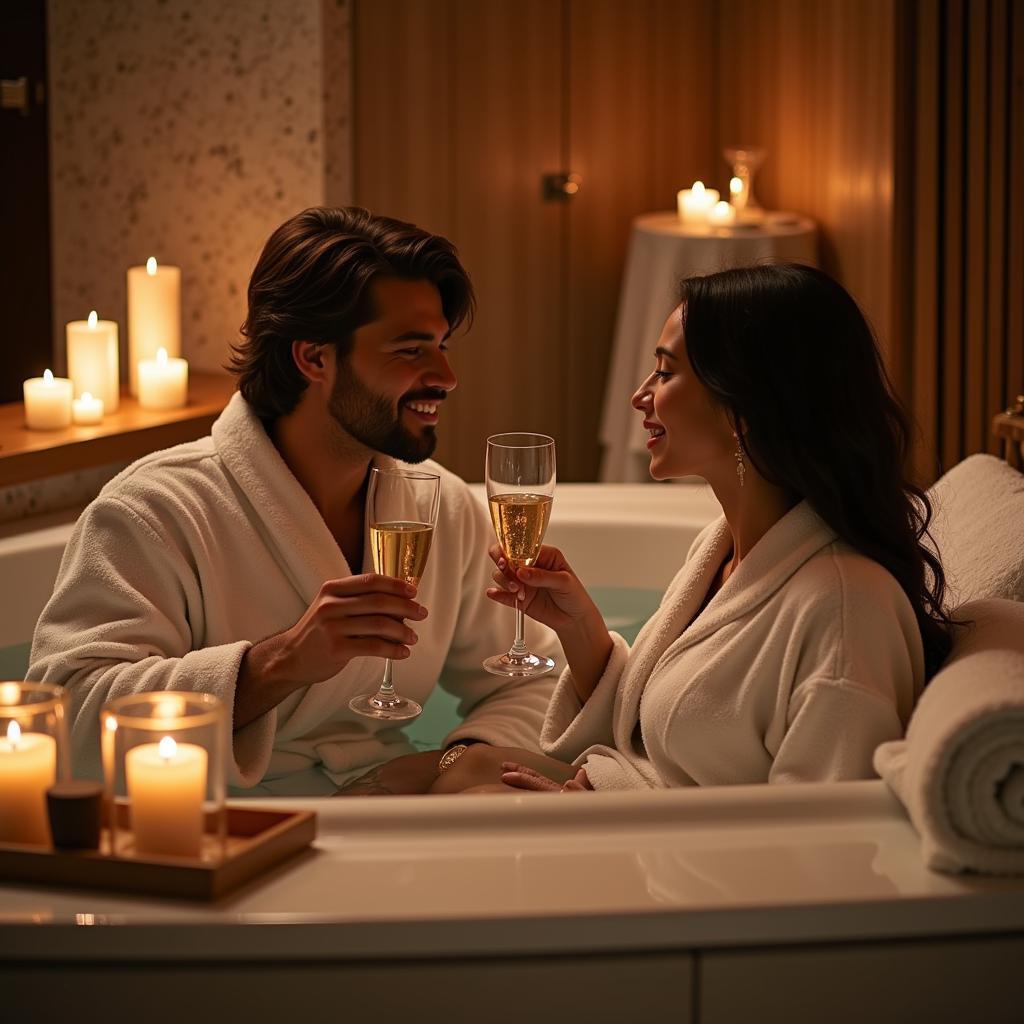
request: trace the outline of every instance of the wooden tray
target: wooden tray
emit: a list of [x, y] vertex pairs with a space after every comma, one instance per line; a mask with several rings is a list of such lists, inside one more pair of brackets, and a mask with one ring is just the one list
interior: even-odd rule
[[[251, 808], [229, 807], [227, 811], [227, 837], [225, 857], [219, 861], [202, 861], [191, 858], [147, 856], [113, 856], [95, 851], [73, 852], [14, 844], [0, 844], [0, 881], [19, 881], [208, 900], [213, 900], [306, 848], [316, 836], [316, 815], [311, 812], [283, 812]], [[110, 849], [109, 832], [104, 828], [100, 850]]]

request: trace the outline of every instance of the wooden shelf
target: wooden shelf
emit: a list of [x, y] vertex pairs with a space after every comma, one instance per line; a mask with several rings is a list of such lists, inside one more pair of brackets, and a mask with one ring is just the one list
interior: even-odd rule
[[131, 461], [151, 452], [205, 436], [235, 390], [235, 379], [232, 375], [192, 372], [189, 376], [189, 397], [187, 405], [181, 409], [154, 411], [140, 408], [136, 399], [122, 394], [118, 411], [105, 417], [98, 426], [76, 426], [50, 431], [29, 430], [25, 425], [23, 403], [0, 404], [0, 488], [29, 481], [117, 462]]

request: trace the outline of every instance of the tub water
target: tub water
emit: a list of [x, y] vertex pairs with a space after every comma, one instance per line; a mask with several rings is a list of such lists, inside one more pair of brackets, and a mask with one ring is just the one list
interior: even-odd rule
[[[630, 640], [655, 610], [666, 587], [682, 563], [695, 536], [721, 509], [707, 485], [599, 484], [561, 484], [557, 490], [546, 542], [561, 548], [581, 578], [586, 582], [610, 626]], [[21, 679], [26, 671], [35, 623], [51, 592], [73, 522], [64, 522], [0, 538], [0, 678]], [[455, 699], [439, 688], [419, 719], [407, 730], [417, 746], [432, 747], [456, 723]], [[482, 503], [486, 501], [483, 485], [473, 485], [474, 493]]]

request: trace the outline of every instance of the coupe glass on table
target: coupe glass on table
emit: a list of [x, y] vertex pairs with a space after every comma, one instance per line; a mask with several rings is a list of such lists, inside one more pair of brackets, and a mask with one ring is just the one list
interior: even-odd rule
[[[438, 475], [425, 472], [381, 469], [371, 468], [367, 497], [373, 565], [377, 573], [399, 579], [418, 586], [426, 566], [439, 506], [440, 479]], [[382, 682], [376, 693], [359, 695], [348, 703], [352, 710], [367, 717], [384, 720], [402, 720], [416, 718], [423, 710], [416, 701], [400, 696], [393, 686], [393, 660], [386, 659]]]
[[[539, 553], [551, 512], [556, 476], [554, 440], [546, 435], [526, 433], [508, 433], [491, 436], [487, 442], [485, 479], [491, 517], [497, 538], [509, 565], [517, 570], [533, 565]], [[523, 678], [542, 674], [554, 668], [553, 659], [531, 653], [524, 640], [524, 615], [517, 598], [515, 639], [507, 653], [487, 658], [483, 664], [486, 670], [497, 675]]]

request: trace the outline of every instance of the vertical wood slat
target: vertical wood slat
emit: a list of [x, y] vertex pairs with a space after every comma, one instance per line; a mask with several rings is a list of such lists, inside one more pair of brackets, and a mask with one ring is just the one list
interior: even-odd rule
[[1009, 160], [1007, 227], [1008, 238], [1006, 262], [1006, 325], [1007, 367], [1006, 400], [1024, 391], [1024, 291], [1020, 283], [1024, 278], [1024, 191], [1019, 184], [1024, 164], [1024, 11], [1018, 1], [1008, 6], [1008, 32], [1011, 60], [1008, 76], [1008, 111], [1007, 124]]
[[942, 319], [940, 324], [942, 357], [940, 376], [942, 390], [940, 430], [940, 449], [943, 466], [947, 468], [958, 462], [962, 450], [963, 356], [963, 200], [964, 176], [963, 97], [962, 93], [964, 20], [963, 0], [949, 0], [944, 27], [943, 121], [944, 129], [943, 164], [944, 182], [941, 211], [943, 264], [939, 290], [943, 297]]
[[916, 161], [912, 195], [914, 199], [914, 235], [910, 271], [913, 275], [913, 330], [903, 343], [913, 348], [913, 389], [912, 410], [922, 435], [923, 447], [916, 464], [917, 475], [928, 482], [937, 475], [939, 434], [938, 410], [939, 394], [939, 355], [935, 342], [939, 329], [939, 290], [937, 286], [940, 279], [939, 218], [941, 203], [937, 171], [940, 157], [939, 101], [940, 95], [939, 64], [940, 31], [938, 18], [926, 11], [917, 19], [916, 32], [917, 59], [916, 64], [915, 111], [911, 113]]
[[[990, 26], [988, 64], [988, 107], [990, 122], [988, 197], [989, 201], [989, 239], [987, 259], [988, 274], [986, 304], [987, 310], [986, 367], [984, 390], [983, 420], [990, 418], [992, 411], [1002, 408], [1006, 400], [1007, 326], [1005, 308], [1010, 283], [1006, 276], [1007, 214], [1008, 210], [1006, 166], [1007, 144], [1006, 118], [1008, 107], [1007, 0], [990, 0]], [[998, 441], [985, 422], [980, 449], [999, 454]]]
[[988, 343], [986, 291], [989, 219], [987, 66], [988, 2], [981, 0], [965, 10], [966, 19], [964, 41], [966, 69], [965, 80], [965, 176], [962, 202], [965, 216], [964, 263], [964, 326], [961, 344], [964, 355], [962, 421], [961, 432], [965, 451], [976, 452], [984, 449], [987, 430], [984, 413], [986, 389], [985, 362]]

